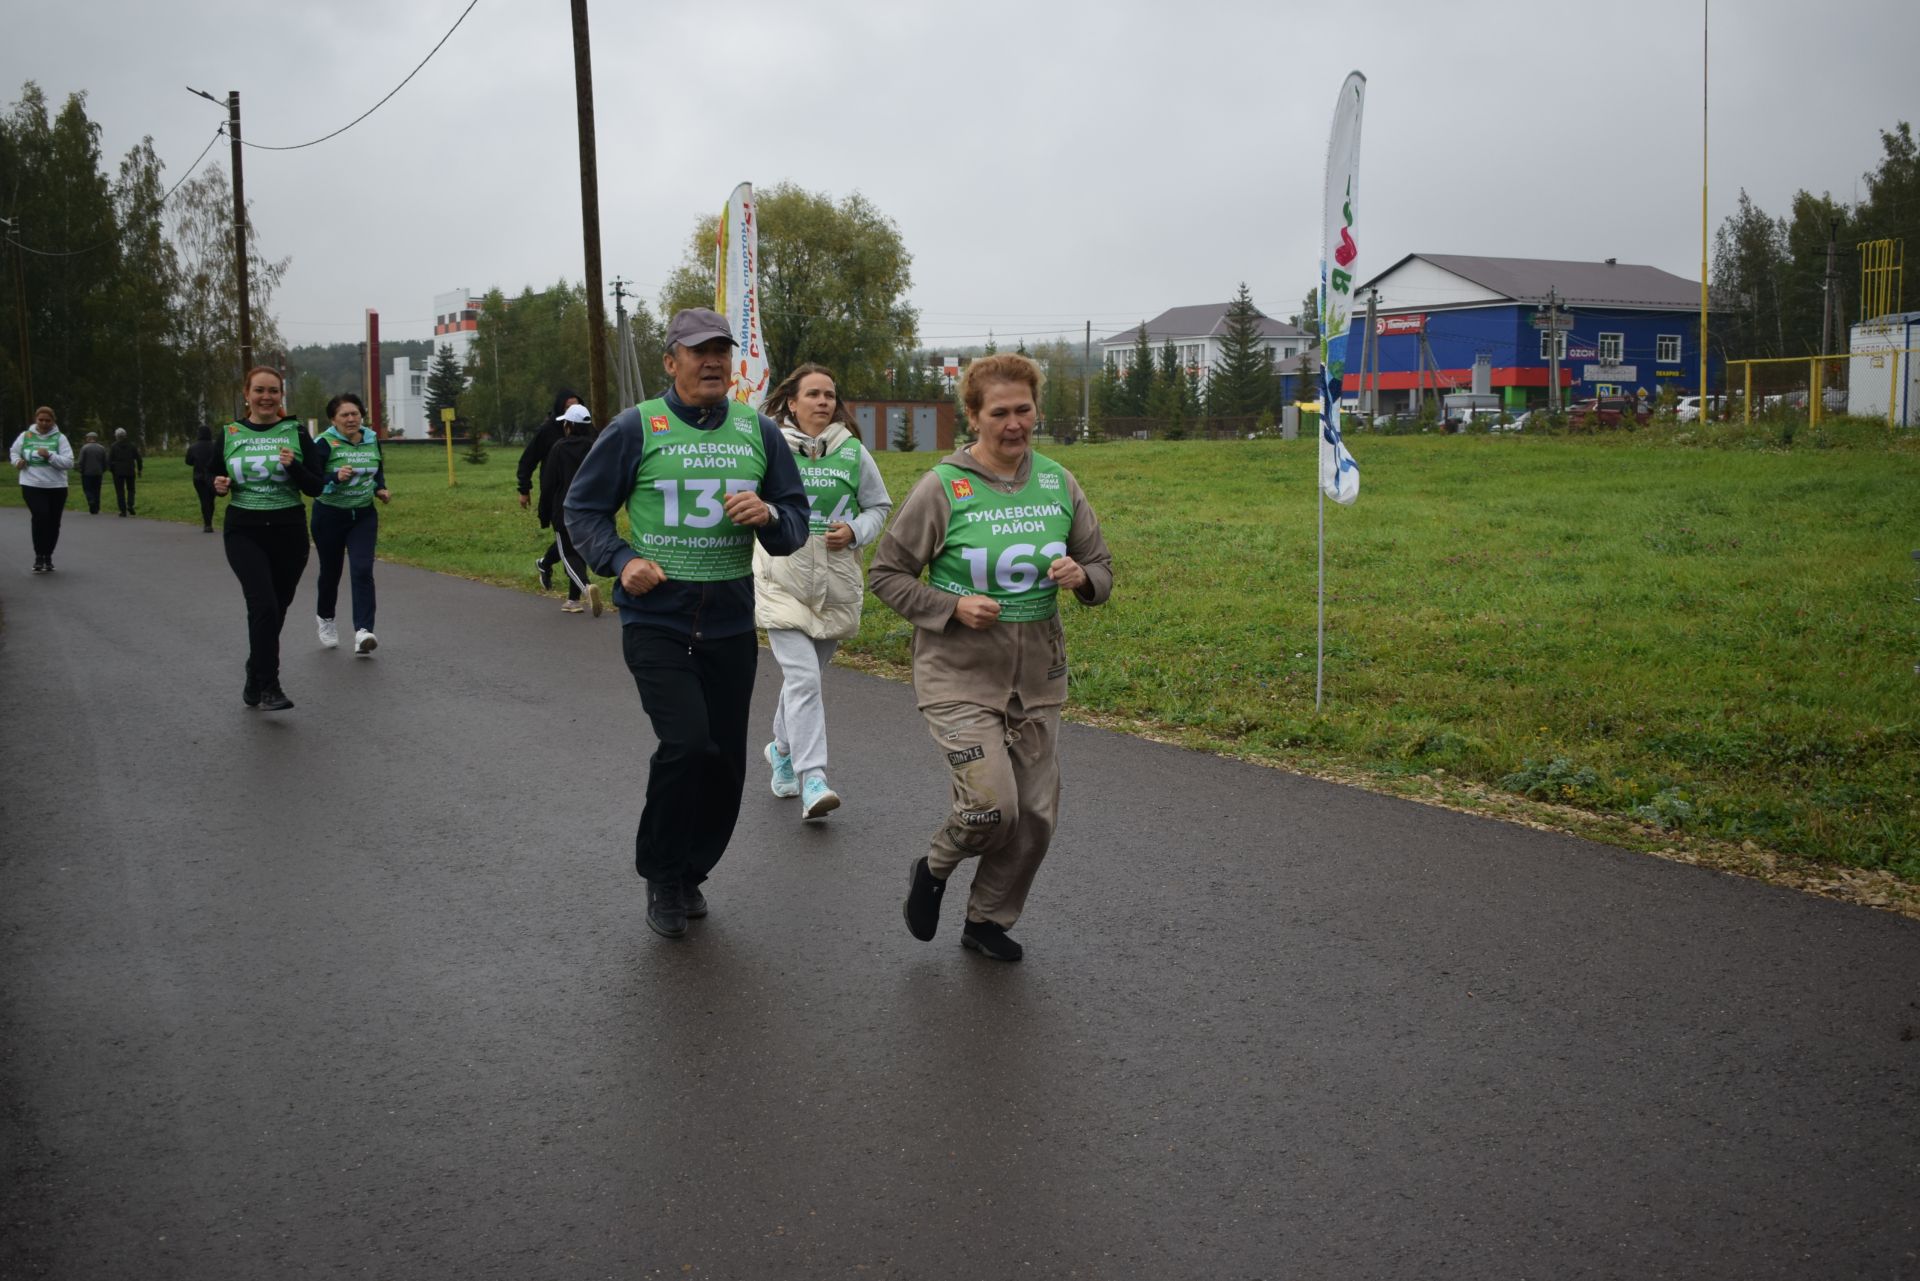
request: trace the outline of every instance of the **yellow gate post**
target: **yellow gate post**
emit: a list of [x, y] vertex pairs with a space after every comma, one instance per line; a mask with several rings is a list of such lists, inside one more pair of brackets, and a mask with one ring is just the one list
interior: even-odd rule
[[1899, 389], [1899, 377], [1902, 363], [1901, 356], [1908, 355], [1909, 362], [1911, 358], [1907, 353], [1889, 352], [1887, 359], [1890, 366], [1888, 421], [1890, 428], [1897, 426], [1896, 415], [1896, 405]]
[[443, 426], [443, 435], [445, 439], [449, 487], [455, 487], [457, 483], [455, 479], [452, 445], [452, 426], [456, 410], [452, 407], [444, 407], [439, 411]]
[[1751, 361], [1743, 361], [1744, 379], [1743, 408], [1743, 425], [1750, 425], [1752, 417], [1752, 402], [1751, 383], [1752, 365]]

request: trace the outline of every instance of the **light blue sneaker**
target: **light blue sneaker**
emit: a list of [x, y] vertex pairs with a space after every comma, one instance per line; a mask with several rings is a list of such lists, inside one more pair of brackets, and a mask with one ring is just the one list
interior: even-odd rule
[[789, 757], [779, 752], [775, 743], [770, 741], [766, 746], [763, 753], [771, 768], [771, 791], [777, 797], [789, 798], [800, 795], [800, 786]]
[[804, 782], [802, 820], [809, 820], [823, 817], [840, 806], [841, 800], [826, 782], [823, 776], [817, 774], [811, 774]]

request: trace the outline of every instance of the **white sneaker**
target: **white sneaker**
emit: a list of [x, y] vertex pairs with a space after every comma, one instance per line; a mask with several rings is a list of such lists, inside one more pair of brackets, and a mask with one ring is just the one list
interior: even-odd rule
[[562, 602], [560, 606], [561, 612], [572, 613], [584, 613], [587, 607], [581, 601], [569, 599]]
[[330, 618], [317, 618], [319, 644], [324, 648], [337, 648], [339, 642], [335, 620]]
[[358, 629], [355, 634], [354, 653], [359, 656], [368, 656], [377, 648], [378, 643], [374, 633], [366, 629]]

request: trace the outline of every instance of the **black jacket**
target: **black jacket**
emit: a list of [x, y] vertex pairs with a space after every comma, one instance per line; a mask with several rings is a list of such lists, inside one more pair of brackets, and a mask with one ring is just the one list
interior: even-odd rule
[[543, 467], [543, 494], [550, 502], [553, 525], [557, 528], [562, 522], [565, 500], [574, 477], [593, 445], [593, 435], [583, 432], [579, 434], [563, 436], [552, 444]]
[[128, 437], [117, 438], [107, 447], [109, 467], [112, 474], [123, 477], [131, 477], [144, 470], [143, 454], [135, 443]]
[[211, 440], [196, 440], [186, 448], [184, 462], [193, 469], [193, 479], [196, 484], [210, 483], [211, 479], [223, 470], [221, 453], [216, 443]]
[[546, 528], [555, 522], [558, 505], [545, 463], [553, 445], [565, 435], [558, 421], [568, 399], [584, 402], [584, 398], [570, 388], [563, 387], [556, 394], [548, 420], [534, 434], [523, 451], [517, 467], [517, 484], [519, 494], [531, 494], [536, 469], [539, 473], [540, 491], [536, 509], [541, 527]]

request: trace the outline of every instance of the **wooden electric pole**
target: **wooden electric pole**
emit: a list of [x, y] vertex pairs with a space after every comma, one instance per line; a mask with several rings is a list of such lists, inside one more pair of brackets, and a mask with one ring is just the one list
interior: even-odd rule
[[585, 292], [588, 311], [589, 407], [595, 422], [604, 425], [609, 419], [604, 304], [598, 214], [596, 150], [587, 0], [571, 0], [581, 185], [583, 234], [585, 257]]

